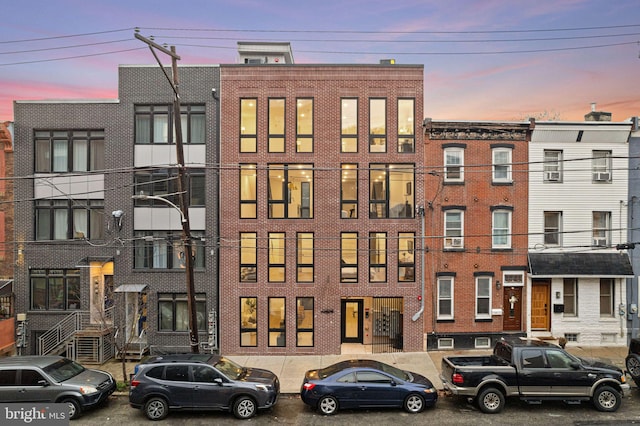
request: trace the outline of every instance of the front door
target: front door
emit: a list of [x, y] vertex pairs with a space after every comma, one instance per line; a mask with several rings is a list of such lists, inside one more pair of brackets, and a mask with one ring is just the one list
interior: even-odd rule
[[549, 330], [549, 319], [550, 313], [549, 308], [550, 292], [550, 281], [546, 280], [537, 280], [532, 282], [531, 318], [531, 326], [532, 330]]
[[363, 343], [363, 300], [341, 300], [341, 343]]
[[505, 287], [503, 294], [503, 330], [508, 331], [518, 331], [522, 330], [522, 326], [521, 322], [522, 316], [522, 287]]

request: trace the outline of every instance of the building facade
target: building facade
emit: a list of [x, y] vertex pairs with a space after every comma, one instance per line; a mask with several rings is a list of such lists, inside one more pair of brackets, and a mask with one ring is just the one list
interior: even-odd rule
[[13, 225], [14, 221], [13, 196], [13, 122], [0, 122], [0, 354], [14, 354], [16, 349], [16, 344], [13, 279], [14, 254], [16, 250], [13, 239]]
[[496, 340], [508, 335], [525, 336], [527, 293], [526, 289], [528, 188], [527, 179], [528, 144], [533, 124], [520, 122], [437, 121], [428, 119], [424, 121], [425, 133], [425, 158], [422, 175], [425, 182], [424, 214], [426, 226], [425, 235], [425, 269], [427, 302], [425, 312], [425, 330], [429, 350], [460, 348], [490, 348]]
[[631, 119], [631, 131], [629, 141], [629, 154], [628, 215], [628, 225], [627, 242], [633, 244], [626, 248], [629, 255], [633, 270], [636, 271], [633, 277], [627, 279], [627, 304], [626, 311], [627, 317], [628, 333], [630, 338], [637, 338], [640, 334], [640, 313], [638, 309], [640, 301], [640, 290], [637, 271], [640, 271], [640, 216], [638, 212], [640, 208], [640, 133], [639, 118], [636, 116]]

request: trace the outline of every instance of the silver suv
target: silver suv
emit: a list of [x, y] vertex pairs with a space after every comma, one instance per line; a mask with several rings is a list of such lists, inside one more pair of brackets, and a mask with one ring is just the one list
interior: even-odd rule
[[0, 358], [0, 403], [25, 403], [36, 402], [65, 403], [69, 405], [69, 418], [74, 419], [80, 416], [83, 411], [106, 401], [116, 388], [116, 383], [113, 377], [109, 373], [97, 370], [87, 369], [76, 362], [60, 356], [14, 356]]
[[132, 407], [142, 409], [147, 417], [152, 420], [159, 420], [165, 418], [171, 410], [178, 409], [191, 410], [216, 410], [231, 411], [238, 419], [247, 419], [254, 416], [259, 409], [268, 409], [277, 403], [280, 385], [278, 378], [273, 372], [262, 369], [243, 367], [226, 358], [217, 355], [197, 354], [184, 354], [153, 357], [136, 366], [129, 393], [129, 400]]

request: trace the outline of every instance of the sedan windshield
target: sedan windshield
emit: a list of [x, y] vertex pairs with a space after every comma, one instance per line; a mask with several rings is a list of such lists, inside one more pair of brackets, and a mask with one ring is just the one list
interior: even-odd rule
[[215, 368], [229, 378], [234, 380], [238, 380], [244, 375], [245, 371], [243, 367], [228, 359], [221, 357], [214, 365]]
[[63, 358], [48, 366], [44, 368], [44, 371], [56, 381], [61, 382], [65, 381], [79, 374], [85, 370], [85, 368], [79, 364], [69, 359]]

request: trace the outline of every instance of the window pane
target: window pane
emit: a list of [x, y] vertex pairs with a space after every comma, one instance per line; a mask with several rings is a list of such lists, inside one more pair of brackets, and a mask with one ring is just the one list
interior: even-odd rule
[[370, 146], [370, 152], [386, 152], [386, 99], [370, 99], [369, 122]]
[[358, 133], [358, 119], [357, 115], [358, 103], [358, 99], [342, 99], [341, 102], [341, 152], [357, 152], [358, 146], [358, 141], [357, 137]]

